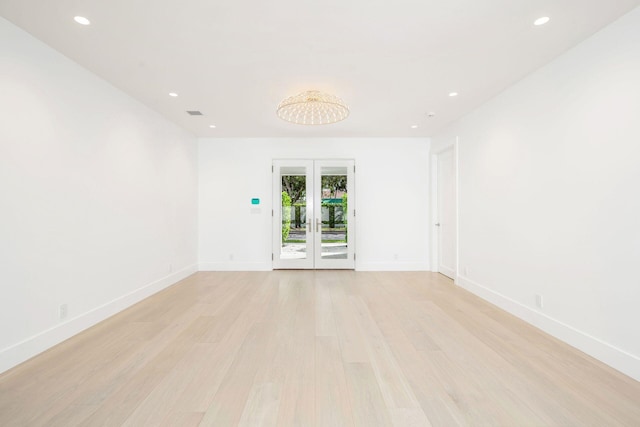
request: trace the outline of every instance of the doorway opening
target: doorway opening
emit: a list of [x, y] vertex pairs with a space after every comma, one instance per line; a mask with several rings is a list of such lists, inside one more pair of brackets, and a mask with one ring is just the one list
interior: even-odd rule
[[435, 183], [435, 195], [434, 230], [436, 251], [434, 251], [436, 271], [456, 281], [457, 271], [457, 193], [456, 150], [454, 145], [439, 152], [434, 155]]
[[273, 242], [273, 268], [281, 269], [353, 269], [355, 265], [354, 234], [355, 210], [354, 206], [355, 194], [354, 175], [355, 165], [353, 160], [274, 160], [273, 165]]

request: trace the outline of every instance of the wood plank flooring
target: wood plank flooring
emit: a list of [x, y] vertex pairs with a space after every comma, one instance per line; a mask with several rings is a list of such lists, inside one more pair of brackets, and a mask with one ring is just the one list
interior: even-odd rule
[[16, 426], [444, 426], [640, 426], [640, 384], [457, 287], [444, 276], [426, 272], [276, 271], [272, 272], [200, 272], [0, 376], [0, 426]]

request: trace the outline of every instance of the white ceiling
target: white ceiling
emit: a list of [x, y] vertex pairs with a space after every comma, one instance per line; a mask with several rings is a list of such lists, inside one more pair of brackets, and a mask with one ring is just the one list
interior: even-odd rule
[[[228, 137], [348, 137], [429, 136], [640, 4], [640, 0], [276, 0], [217, 1], [213, 0], [0, 0], [1, 15], [155, 110], [199, 136]], [[309, 126], [289, 124], [276, 117], [275, 107], [284, 98], [309, 89], [320, 89], [341, 97], [352, 110], [347, 120], [333, 125]], [[92, 25], [85, 27], [72, 21], [77, 14], [91, 19]], [[542, 15], [552, 18], [546, 26], [534, 27], [533, 21]], [[189, 116], [185, 110], [200, 110], [205, 116]], [[452, 91], [460, 92], [457, 98], [447, 96]], [[179, 93], [177, 98], [168, 97], [169, 92]], [[428, 118], [427, 112], [436, 112], [436, 117]]]

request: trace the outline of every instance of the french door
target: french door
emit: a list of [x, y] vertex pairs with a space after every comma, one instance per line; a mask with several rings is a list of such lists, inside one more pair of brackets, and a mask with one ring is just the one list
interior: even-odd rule
[[354, 237], [355, 223], [354, 160], [273, 160], [273, 268], [281, 269], [355, 269]]

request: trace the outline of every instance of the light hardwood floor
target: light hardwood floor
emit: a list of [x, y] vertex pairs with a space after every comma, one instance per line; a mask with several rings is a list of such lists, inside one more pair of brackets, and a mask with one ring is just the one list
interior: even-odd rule
[[0, 426], [197, 426], [382, 426], [640, 426], [640, 384], [454, 286], [449, 279], [434, 273], [375, 273], [344, 271], [200, 272], [0, 376]]

